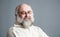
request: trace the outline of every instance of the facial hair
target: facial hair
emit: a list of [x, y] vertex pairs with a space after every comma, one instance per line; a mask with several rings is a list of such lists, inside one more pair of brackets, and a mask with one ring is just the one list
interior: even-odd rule
[[31, 19], [25, 20], [18, 16], [17, 17], [17, 22], [20, 23], [21, 26], [21, 23], [23, 27], [26, 28], [30, 27], [33, 23], [34, 22], [34, 18], [32, 16]]

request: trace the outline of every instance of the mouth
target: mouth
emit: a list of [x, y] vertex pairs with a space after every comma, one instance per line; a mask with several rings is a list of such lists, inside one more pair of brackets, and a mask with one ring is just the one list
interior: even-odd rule
[[25, 21], [32, 20], [30, 18], [26, 18], [24, 19]]

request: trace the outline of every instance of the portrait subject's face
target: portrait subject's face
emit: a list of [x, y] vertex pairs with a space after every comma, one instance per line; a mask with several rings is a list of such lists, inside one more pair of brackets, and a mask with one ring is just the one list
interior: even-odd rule
[[23, 5], [18, 8], [18, 13], [17, 20], [19, 23], [23, 23], [23, 25], [28, 26], [30, 26], [34, 21], [33, 13], [31, 7], [27, 5]]
[[32, 11], [30, 7], [25, 5], [21, 6], [18, 10], [18, 13], [19, 17], [20, 17], [25, 20], [27, 21], [27, 20], [31, 19], [33, 15], [32, 16]]

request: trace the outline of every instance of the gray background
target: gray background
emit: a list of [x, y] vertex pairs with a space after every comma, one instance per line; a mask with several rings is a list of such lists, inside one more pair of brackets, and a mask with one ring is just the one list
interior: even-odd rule
[[8, 28], [14, 24], [15, 16], [14, 17], [15, 11], [16, 6], [24, 2], [25, 3], [27, 3], [31, 5], [34, 12], [35, 17], [34, 15], [35, 19], [35, 25], [36, 25], [42, 28], [44, 32], [50, 36], [51, 37], [60, 37], [60, 0], [0, 0], [0, 37], [6, 37], [6, 34], [8, 30]]

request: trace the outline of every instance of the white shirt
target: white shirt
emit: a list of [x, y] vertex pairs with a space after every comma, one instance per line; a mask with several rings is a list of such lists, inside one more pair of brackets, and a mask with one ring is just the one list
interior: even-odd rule
[[47, 35], [47, 34], [43, 32], [43, 30], [39, 27], [32, 25], [31, 27], [24, 29], [25, 28], [20, 28], [20, 25], [18, 25], [14, 24], [14, 26], [10, 28], [8, 32], [7, 37], [50, 37], [48, 36]]

